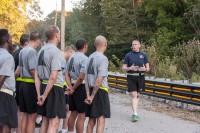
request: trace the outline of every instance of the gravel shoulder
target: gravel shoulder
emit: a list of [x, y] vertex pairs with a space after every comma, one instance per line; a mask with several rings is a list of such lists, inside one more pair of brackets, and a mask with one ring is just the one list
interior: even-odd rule
[[178, 132], [185, 133], [200, 133], [200, 129], [199, 120], [200, 116], [196, 111], [188, 110], [184, 110], [165, 104], [164, 103], [154, 99], [148, 99], [147, 97], [143, 96], [140, 101], [140, 104], [139, 113], [141, 120], [135, 123], [131, 122], [131, 118], [132, 113], [129, 95], [124, 94], [119, 91], [113, 90], [111, 90], [110, 93], [111, 110], [112, 114], [111, 119], [107, 119], [106, 128], [105, 133], [160, 133], [180, 133]]

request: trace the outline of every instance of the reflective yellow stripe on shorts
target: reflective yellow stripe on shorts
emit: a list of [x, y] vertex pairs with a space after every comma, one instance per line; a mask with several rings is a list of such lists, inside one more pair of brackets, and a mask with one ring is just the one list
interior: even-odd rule
[[35, 83], [35, 80], [31, 78], [22, 78], [23, 80], [23, 82], [28, 83]]
[[[42, 84], [46, 84], [47, 85], [48, 84], [48, 80], [44, 80], [43, 79]], [[58, 84], [54, 84], [54, 86], [57, 86], [63, 88], [64, 85]]]
[[108, 92], [108, 88], [106, 87], [100, 86], [100, 89], [105, 90], [107, 92]]
[[17, 77], [16, 80], [17, 81], [21, 81], [22, 83], [23, 79], [21, 77]]

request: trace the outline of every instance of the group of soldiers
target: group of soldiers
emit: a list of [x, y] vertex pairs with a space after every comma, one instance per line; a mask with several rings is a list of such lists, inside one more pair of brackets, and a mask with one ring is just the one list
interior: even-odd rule
[[[89, 117], [87, 128], [87, 133], [92, 133], [95, 125], [97, 124], [96, 132], [100, 133], [104, 133], [105, 118], [110, 118], [110, 104], [108, 96], [108, 85], [107, 81], [108, 71], [108, 60], [104, 53], [107, 47], [107, 39], [101, 35], [96, 37], [94, 44], [96, 48], [96, 51], [88, 57], [86, 55], [88, 48], [87, 42], [81, 38], [75, 42], [75, 48], [72, 46], [68, 46], [63, 53], [56, 47], [60, 41], [60, 31], [58, 27], [51, 25], [46, 28], [45, 33], [47, 40], [45, 44], [41, 42], [41, 36], [39, 32], [36, 31], [29, 34], [23, 34], [20, 39], [21, 46], [13, 55], [15, 57], [15, 63], [13, 57], [8, 51], [12, 51], [12, 38], [7, 29], [0, 29], [0, 109], [0, 133], [10, 133], [12, 128], [18, 128], [15, 132], [28, 133], [34, 133], [35, 129], [35, 122], [38, 115], [42, 115], [42, 124], [40, 129], [40, 133], [56, 133], [59, 127], [60, 119], [63, 119], [63, 128], [61, 133], [69, 133], [74, 132], [75, 128], [77, 133], [83, 133], [84, 128], [85, 116]], [[41, 48], [38, 53], [37, 48], [41, 46]], [[17, 115], [18, 106], [20, 113]], [[69, 110], [71, 113], [69, 116]], [[68, 116], [69, 118], [67, 123]]]
[[[110, 105], [108, 93], [108, 59], [104, 54], [107, 48], [107, 41], [105, 37], [100, 35], [96, 37], [94, 43], [96, 51], [88, 57], [85, 55], [88, 50], [88, 43], [82, 38], [78, 39], [73, 46], [67, 46], [62, 54], [57, 47], [60, 41], [60, 29], [52, 24], [46, 28], [45, 33], [47, 40], [46, 42], [41, 42], [41, 34], [37, 31], [32, 32], [30, 34], [23, 34], [20, 39], [21, 48], [14, 52], [13, 57], [8, 51], [12, 51], [12, 37], [6, 29], [0, 29], [0, 133], [9, 133], [16, 128], [16, 133], [34, 133], [35, 129], [35, 122], [38, 116], [42, 116], [42, 123], [39, 133], [54, 133], [58, 132], [60, 119], [63, 119], [62, 130], [58, 133], [72, 133], [76, 130], [77, 133], [83, 133], [84, 129], [84, 123], [87, 116], [89, 118], [86, 133], [92, 133], [96, 124], [96, 133], [104, 133], [105, 119], [111, 117]], [[149, 65], [146, 55], [139, 50], [140, 46], [140, 42], [137, 39], [132, 42], [132, 51], [126, 55], [122, 69], [127, 72], [128, 87], [131, 97], [133, 112], [132, 121], [140, 120], [137, 114], [137, 109], [139, 93], [144, 87], [144, 72], [149, 72]], [[39, 52], [36, 51], [41, 47]]]

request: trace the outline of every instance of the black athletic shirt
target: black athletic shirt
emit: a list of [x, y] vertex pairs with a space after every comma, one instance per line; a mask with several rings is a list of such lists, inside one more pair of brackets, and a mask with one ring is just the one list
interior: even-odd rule
[[[124, 63], [122, 64], [127, 64], [127, 67], [129, 67], [133, 65], [134, 63], [134, 66], [143, 67], [144, 64], [145, 66], [148, 62], [148, 59], [146, 55], [147, 54], [145, 54], [142, 52], [134, 52], [132, 51], [127, 54], [126, 55], [124, 59]], [[128, 73], [139, 73], [139, 71], [128, 71]]]
[[22, 49], [21, 46], [18, 50], [13, 53], [13, 55], [15, 63], [15, 70], [16, 70], [19, 64], [19, 54]]

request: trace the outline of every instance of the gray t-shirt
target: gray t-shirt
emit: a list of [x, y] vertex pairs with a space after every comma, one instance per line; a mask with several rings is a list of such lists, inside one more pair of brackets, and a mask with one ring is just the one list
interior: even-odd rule
[[19, 55], [19, 61], [20, 71], [20, 75], [22, 78], [35, 78], [33, 77], [32, 77], [31, 72], [31, 70], [36, 69], [37, 63], [37, 54], [36, 50], [29, 46], [24, 47], [20, 52]]
[[6, 78], [2, 87], [3, 88], [7, 89], [11, 89], [11, 90], [15, 91], [15, 80], [14, 73], [15, 65], [13, 56], [9, 53], [6, 49], [0, 48], [0, 75], [3, 75], [8, 77]]
[[71, 78], [72, 79], [77, 80], [79, 76], [80, 73], [86, 73], [86, 70], [88, 69], [86, 69], [88, 57], [83, 53], [81, 52], [76, 52], [68, 61], [66, 68], [66, 70], [69, 74]]
[[45, 80], [49, 80], [51, 72], [56, 70], [59, 71], [58, 74], [56, 82], [56, 84], [61, 84], [62, 86], [64, 82], [63, 75], [61, 69], [61, 64], [62, 56], [61, 52], [55, 45], [51, 44], [47, 43], [49, 44], [44, 45], [38, 53], [37, 61], [38, 65], [37, 68], [38, 74], [40, 78], [40, 79]]
[[97, 52], [95, 52], [89, 56], [89, 58], [87, 66], [87, 71], [88, 83], [90, 87], [94, 86], [97, 78], [98, 76], [102, 76], [103, 78], [102, 86], [104, 87], [108, 87], [107, 76], [108, 78], [108, 58], [104, 55], [102, 53], [95, 51]]

